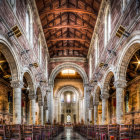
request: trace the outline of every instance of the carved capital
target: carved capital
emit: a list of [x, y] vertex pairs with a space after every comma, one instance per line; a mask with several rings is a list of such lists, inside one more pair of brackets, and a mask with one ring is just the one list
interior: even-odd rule
[[41, 106], [45, 105], [44, 104], [44, 102], [42, 101], [38, 101], [38, 105]]
[[34, 94], [29, 94], [28, 96], [30, 100], [35, 100], [36, 99], [36, 95]]
[[98, 100], [97, 102], [96, 100], [94, 103], [93, 101], [93, 106], [98, 106], [99, 104]]
[[46, 104], [44, 107], [44, 110], [48, 110], [48, 106]]
[[128, 83], [124, 80], [118, 80], [114, 82], [115, 87], [118, 88], [124, 88], [128, 85], [125, 83]]
[[104, 99], [108, 99], [109, 98], [109, 94], [108, 93], [104, 93], [100, 95], [101, 99], [103, 100]]
[[11, 81], [11, 87], [16, 88], [22, 88], [23, 86], [23, 82], [19, 80], [15, 80], [17, 81]]

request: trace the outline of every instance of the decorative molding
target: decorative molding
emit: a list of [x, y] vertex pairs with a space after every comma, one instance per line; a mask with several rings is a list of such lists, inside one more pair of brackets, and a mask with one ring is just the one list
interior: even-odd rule
[[114, 82], [114, 86], [117, 88], [124, 88], [128, 85], [126, 83], [128, 82], [124, 80], [118, 80]]
[[18, 80], [14, 81], [11, 81], [11, 87], [16, 88], [22, 88], [23, 86], [23, 82]]
[[71, 62], [76, 62], [74, 61], [79, 62], [85, 62], [83, 63], [87, 62], [87, 59], [82, 57], [59, 57], [57, 58], [50, 58], [50, 63], [55, 62], [66, 62], [70, 61]]
[[36, 99], [36, 95], [34, 94], [29, 94], [28, 96], [30, 100], [35, 100]]

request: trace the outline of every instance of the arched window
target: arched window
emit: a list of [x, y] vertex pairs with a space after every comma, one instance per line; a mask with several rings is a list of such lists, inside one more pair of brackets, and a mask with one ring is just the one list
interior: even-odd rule
[[126, 7], [130, 0], [122, 0], [122, 10], [123, 12], [126, 8]]
[[27, 38], [29, 41], [32, 47], [33, 43], [33, 21], [32, 17], [31, 10], [32, 9], [28, 8], [26, 14], [26, 30]]
[[67, 103], [70, 103], [71, 102], [71, 98], [70, 94], [67, 94]]
[[16, 0], [8, 0], [8, 1], [14, 11], [16, 8]]
[[48, 80], [48, 59], [46, 55], [46, 77]]
[[30, 16], [29, 9], [26, 13], [26, 32], [27, 38], [29, 41], [30, 31]]
[[111, 30], [111, 15], [109, 5], [106, 9], [105, 16], [105, 30], [104, 34], [105, 32], [104, 37], [104, 45], [106, 46], [110, 38]]
[[39, 64], [43, 63], [42, 62], [42, 48], [41, 39], [39, 37], [38, 44], [38, 54]]
[[73, 102], [76, 102], [76, 94], [73, 94]]
[[96, 36], [95, 41], [94, 47], [95, 51], [95, 67], [96, 67], [99, 61], [99, 47], [98, 36]]
[[91, 81], [92, 75], [92, 55], [90, 53], [89, 62], [89, 78]]

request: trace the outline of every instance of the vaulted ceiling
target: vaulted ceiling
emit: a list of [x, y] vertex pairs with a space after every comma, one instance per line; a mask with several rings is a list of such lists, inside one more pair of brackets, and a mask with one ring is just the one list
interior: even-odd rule
[[65, 56], [72, 57], [70, 56], [82, 57], [86, 57], [87, 55], [91, 40], [96, 21], [100, 6], [101, 2], [101, 0], [36, 0], [36, 2], [43, 29], [47, 44], [50, 55], [50, 57], [61, 57]]

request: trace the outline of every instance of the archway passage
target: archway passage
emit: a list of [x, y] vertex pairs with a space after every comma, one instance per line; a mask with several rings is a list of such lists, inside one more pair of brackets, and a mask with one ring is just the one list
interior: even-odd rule
[[109, 87], [108, 91], [109, 89], [109, 93], [108, 106], [108, 123], [111, 124], [116, 124], [116, 90], [114, 86], [114, 76], [112, 75], [111, 79], [110, 77], [110, 82], [107, 84], [109, 84], [108, 89]]
[[[128, 65], [126, 74], [127, 86], [125, 90], [125, 94], [124, 98], [125, 104], [124, 102], [125, 110], [125, 122], [131, 124], [136, 124], [140, 123], [139, 119], [137, 119], [138, 112], [140, 108], [140, 87], [139, 89], [140, 81], [140, 50], [137, 50], [133, 55], [130, 60]], [[137, 115], [136, 114], [137, 112]]]
[[[83, 119], [83, 115], [80, 113], [82, 112], [83, 108], [83, 101], [84, 93], [83, 80], [78, 72], [73, 69], [69, 68], [70, 69], [65, 68], [67, 69], [64, 69], [60, 72], [58, 74], [55, 78], [54, 83], [53, 95], [54, 100], [55, 112], [54, 116], [55, 116], [54, 120], [55, 122], [64, 124], [68, 125], [75, 124], [82, 121]], [[67, 116], [69, 116], [71, 117], [71, 121], [69, 122], [67, 122]], [[81, 117], [80, 115], [81, 114]]]
[[12, 122], [13, 116], [12, 118], [13, 110], [13, 93], [10, 81], [11, 81], [12, 77], [11, 75], [11, 71], [9, 65], [9, 64], [6, 59], [3, 53], [1, 51], [0, 53], [0, 124], [12, 124]]

